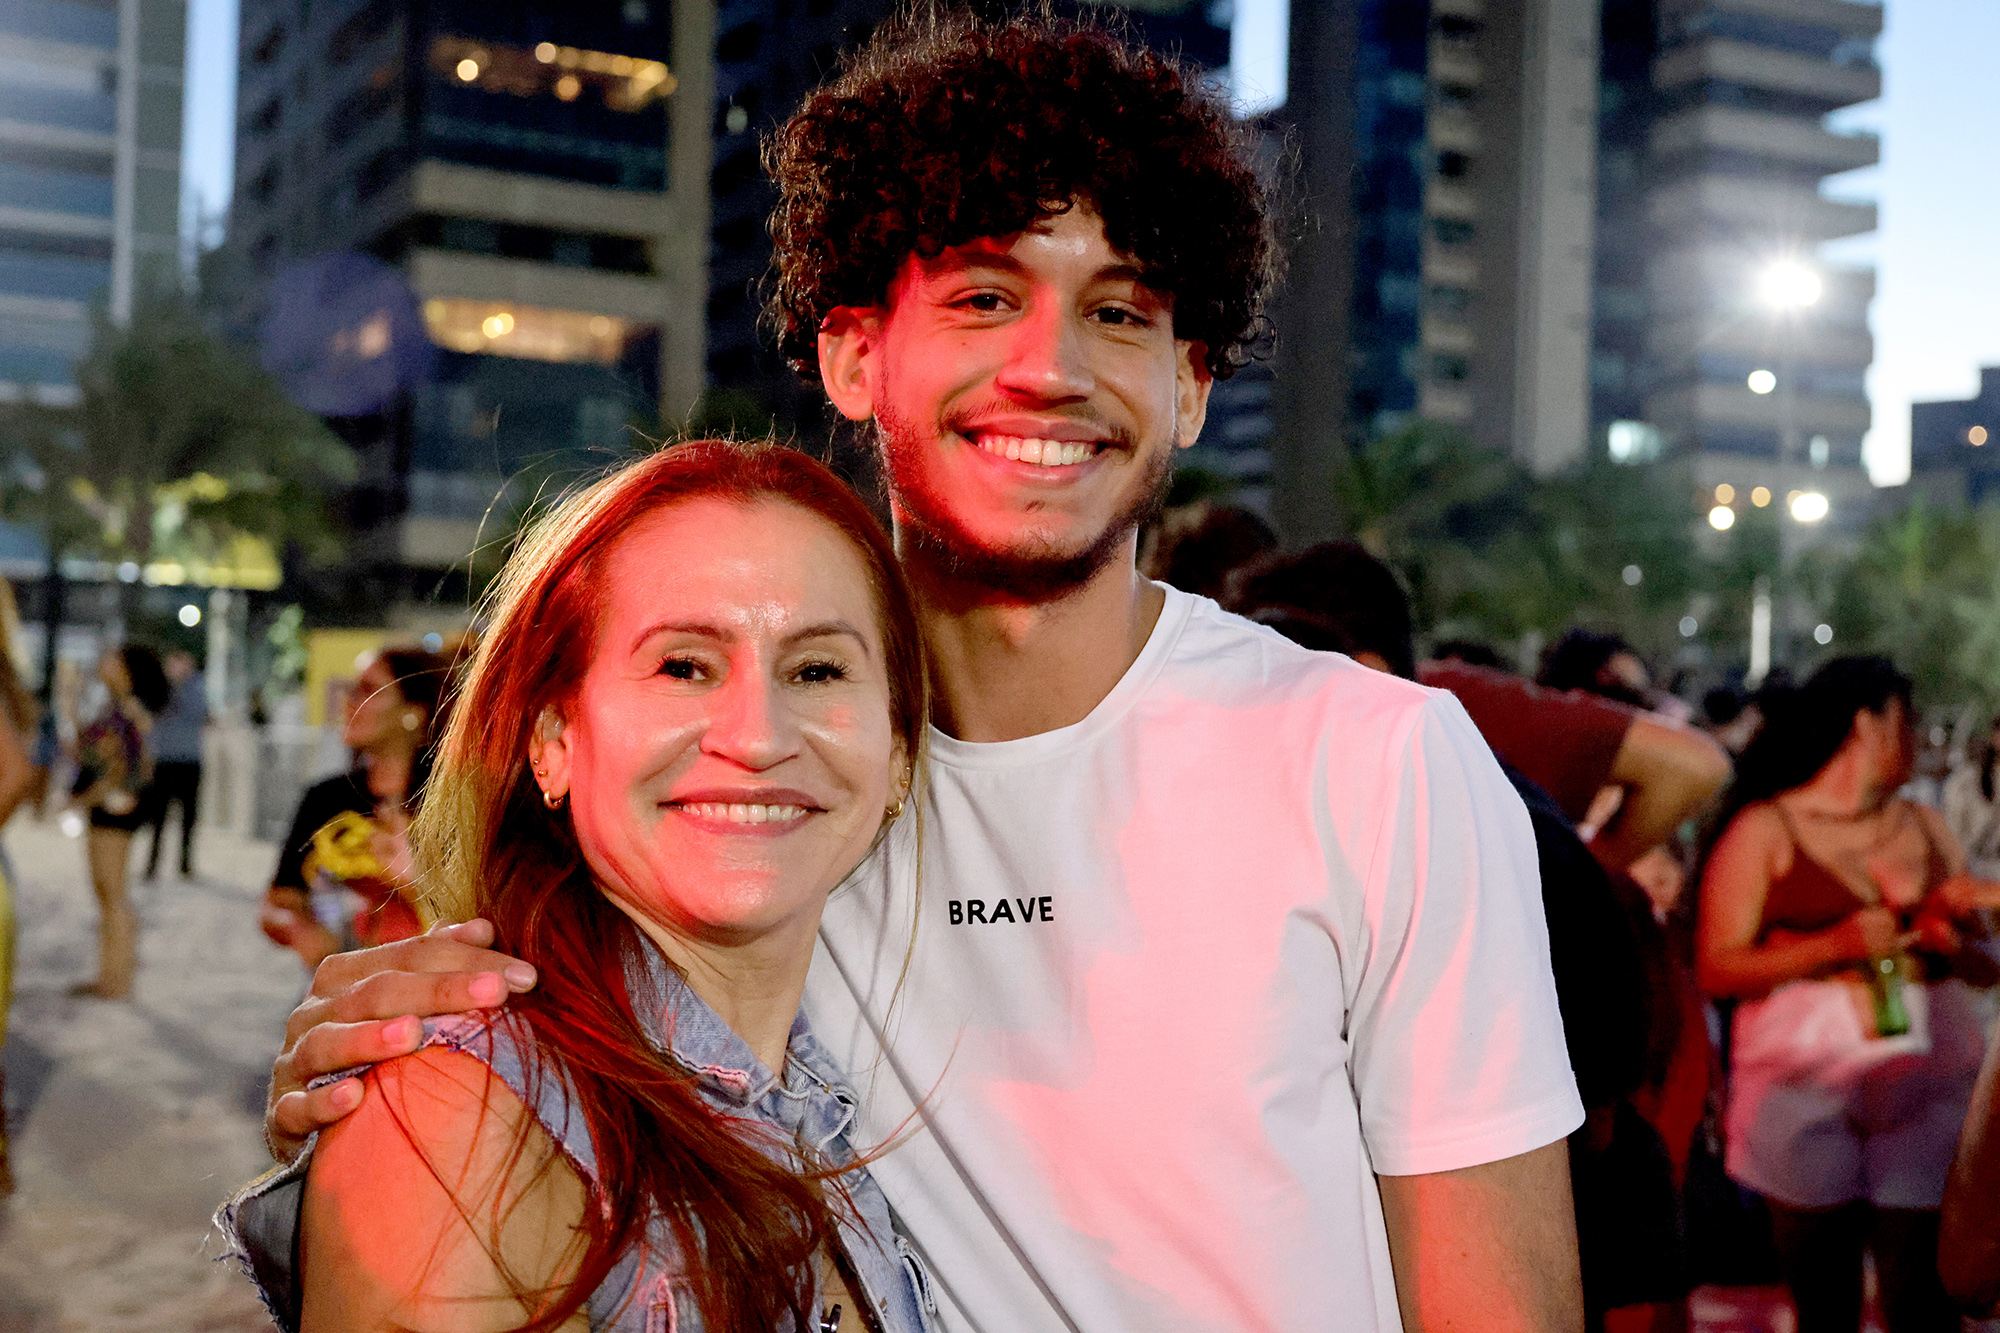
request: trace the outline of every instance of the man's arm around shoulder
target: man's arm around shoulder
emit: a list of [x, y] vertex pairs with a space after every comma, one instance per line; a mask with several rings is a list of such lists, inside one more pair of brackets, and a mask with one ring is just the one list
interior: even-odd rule
[[1407, 1333], [1477, 1330], [1481, 1333], [1582, 1333], [1584, 1316], [1566, 1141], [1558, 1141], [1523, 1154], [1480, 1165], [1430, 1174], [1378, 1177], [1402, 1318]]

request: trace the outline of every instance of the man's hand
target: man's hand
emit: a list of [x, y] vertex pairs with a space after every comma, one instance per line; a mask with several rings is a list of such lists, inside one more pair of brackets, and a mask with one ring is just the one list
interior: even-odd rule
[[1584, 1315], [1566, 1142], [1560, 1141], [1518, 1156], [1478, 1166], [1426, 1175], [1378, 1177], [1404, 1328], [1413, 1333], [1447, 1333], [1456, 1330], [1484, 1333], [1583, 1333]]
[[305, 1085], [323, 1075], [409, 1053], [421, 1041], [421, 1018], [499, 1006], [511, 994], [530, 990], [537, 980], [532, 966], [490, 950], [494, 932], [490, 922], [476, 920], [437, 928], [420, 937], [326, 958], [318, 967], [310, 994], [293, 1012], [287, 1024], [286, 1045], [274, 1064], [265, 1125], [268, 1146], [281, 1161], [296, 1157], [308, 1135], [342, 1118], [362, 1103], [362, 1081], [348, 1078], [309, 1092]]

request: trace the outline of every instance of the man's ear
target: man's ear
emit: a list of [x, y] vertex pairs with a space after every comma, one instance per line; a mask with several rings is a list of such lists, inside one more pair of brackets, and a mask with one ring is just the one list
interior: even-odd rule
[[530, 765], [536, 782], [546, 798], [559, 800], [570, 792], [571, 778], [571, 740], [560, 714], [552, 707], [545, 707], [538, 715], [530, 741], [529, 750]]
[[1177, 358], [1176, 419], [1176, 443], [1183, 449], [1191, 447], [1197, 442], [1205, 421], [1214, 378], [1207, 362], [1208, 348], [1204, 343], [1177, 340], [1175, 345]]
[[884, 313], [878, 308], [838, 307], [827, 316], [818, 334], [817, 343], [821, 380], [830, 402], [849, 420], [866, 421], [875, 415], [878, 370], [875, 358]]

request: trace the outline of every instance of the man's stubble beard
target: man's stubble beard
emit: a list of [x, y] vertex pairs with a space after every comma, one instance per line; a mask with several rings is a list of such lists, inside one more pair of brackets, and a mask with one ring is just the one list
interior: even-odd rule
[[[959, 583], [1031, 602], [1057, 601], [1079, 590], [1116, 558], [1129, 535], [1162, 511], [1173, 477], [1173, 447], [1160, 451], [1146, 462], [1143, 483], [1130, 502], [1082, 549], [1067, 553], [1033, 549], [994, 549], [980, 544], [937, 500], [918, 487], [902, 485], [895, 436], [908, 443], [916, 433], [899, 430], [886, 415], [877, 420], [877, 442], [887, 484], [898, 515], [898, 539], [906, 548], [906, 557], [916, 556]], [[920, 438], [910, 448], [933, 447]], [[967, 440], [963, 447], [978, 447]]]

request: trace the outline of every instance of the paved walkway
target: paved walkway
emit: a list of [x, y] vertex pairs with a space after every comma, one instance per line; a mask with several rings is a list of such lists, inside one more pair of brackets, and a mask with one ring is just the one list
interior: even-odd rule
[[253, 907], [274, 862], [274, 848], [204, 830], [196, 848], [200, 879], [133, 883], [134, 899], [143, 921], [137, 994], [130, 1004], [71, 999], [65, 988], [94, 974], [96, 909], [84, 870], [82, 841], [20, 814], [4, 837], [18, 872], [19, 946], [15, 1003], [4, 1059], [18, 1193], [0, 1209], [0, 1333], [251, 1333], [271, 1328], [245, 1279], [220, 1262], [208, 1219], [222, 1196], [269, 1165], [259, 1134], [265, 1083], [284, 1020], [303, 984], [303, 968], [257, 932]]

